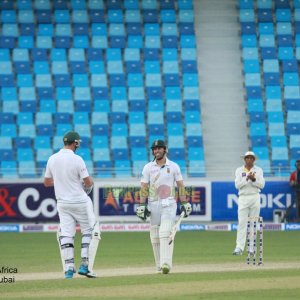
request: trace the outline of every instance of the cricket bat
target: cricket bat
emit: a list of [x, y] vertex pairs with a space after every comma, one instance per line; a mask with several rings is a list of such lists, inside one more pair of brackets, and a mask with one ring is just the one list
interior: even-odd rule
[[185, 214], [183, 211], [180, 215], [180, 216], [174, 225], [173, 225], [170, 236], [169, 237], [169, 245], [171, 245], [174, 240], [176, 233], [179, 228], [181, 222], [185, 215]]

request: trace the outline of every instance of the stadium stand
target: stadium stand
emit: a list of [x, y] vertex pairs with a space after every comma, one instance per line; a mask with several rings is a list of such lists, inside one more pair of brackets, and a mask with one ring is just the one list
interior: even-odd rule
[[[91, 173], [98, 177], [137, 176], [141, 171], [141, 166], [151, 158], [148, 145], [156, 138], [163, 138], [170, 146], [170, 158], [179, 162], [186, 176], [205, 176], [205, 168], [201, 127], [200, 101], [195, 38], [193, 0], [149, 0], [116, 1], [93, 0], [64, 1], [37, 0], [33, 1], [1, 1], [0, 62], [1, 113], [0, 117], [1, 149], [1, 177], [40, 177], [48, 157], [62, 146], [62, 137], [67, 130], [77, 130], [84, 140], [78, 153], [84, 158]], [[286, 78], [294, 82], [296, 78]], [[188, 152], [187, 145], [192, 145]]]
[[299, 158], [297, 150], [300, 146], [298, 136], [300, 132], [300, 114], [300, 93], [298, 65], [299, 61], [299, 20], [299, 1], [276, 0], [272, 1], [259, 0], [255, 1], [239, 0], [238, 4], [241, 29], [241, 38], [242, 56], [244, 68], [244, 78], [249, 118], [249, 133], [252, 146], [257, 152], [259, 157], [258, 164], [265, 168], [268, 175], [281, 176], [288, 176], [294, 165], [295, 159]]

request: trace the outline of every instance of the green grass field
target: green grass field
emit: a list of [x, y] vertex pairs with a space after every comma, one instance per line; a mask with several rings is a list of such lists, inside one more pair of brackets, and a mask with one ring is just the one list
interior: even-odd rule
[[[0, 283], [0, 299], [53, 299], [58, 298], [79, 299], [205, 299], [296, 299], [300, 293], [300, 232], [268, 232], [264, 233], [264, 267], [245, 266], [246, 256], [236, 257], [231, 255], [235, 242], [236, 232], [179, 232], [176, 237], [174, 256], [174, 272], [168, 275], [156, 274], [154, 266], [152, 251], [148, 233], [102, 233], [102, 238], [95, 265], [99, 278], [94, 279], [80, 278], [65, 280], [63, 276], [57, 243], [54, 233], [26, 233], [22, 234], [6, 233], [0, 233], [0, 267], [14, 267], [19, 270], [14, 284]], [[153, 270], [153, 274], [126, 273], [107, 275], [111, 271], [118, 269], [123, 270]], [[80, 235], [77, 235], [75, 247], [76, 255], [75, 259], [78, 266], [80, 259]], [[18, 276], [29, 275], [26, 273], [44, 273], [33, 276], [34, 280], [18, 280]], [[55, 272], [61, 272], [61, 279], [49, 279], [46, 275]], [[101, 270], [105, 271], [106, 276], [101, 276]], [[181, 268], [185, 268], [185, 272], [180, 272]], [[0, 279], [6, 274], [0, 274]]]

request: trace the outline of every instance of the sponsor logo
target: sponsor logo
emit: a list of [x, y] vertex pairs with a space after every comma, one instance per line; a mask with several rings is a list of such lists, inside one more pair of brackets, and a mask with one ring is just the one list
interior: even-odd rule
[[180, 231], [201, 231], [205, 230], [205, 225], [201, 224], [181, 224], [180, 227]]
[[150, 224], [104, 224], [100, 225], [100, 230], [103, 231], [109, 232], [120, 231], [132, 231], [130, 232], [137, 231], [149, 231], [150, 229]]
[[[100, 214], [103, 215], [133, 215], [139, 205], [140, 201], [140, 192], [141, 192], [139, 187], [108, 187], [99, 189], [100, 207]], [[186, 198], [192, 205], [193, 214], [198, 215], [205, 215], [206, 211], [206, 197], [205, 193], [206, 191], [205, 187], [186, 187]], [[178, 191], [174, 192], [174, 197], [176, 201], [179, 201], [179, 195]]]
[[295, 223], [293, 224], [285, 224], [285, 229], [291, 231], [296, 230], [300, 230], [300, 223]]
[[44, 226], [44, 225], [31, 224], [29, 225], [22, 225], [22, 231], [27, 232], [25, 231], [30, 232], [43, 232]]
[[267, 223], [266, 222], [263, 226], [264, 231], [265, 230], [272, 231], [281, 231], [282, 229], [281, 224]]
[[55, 232], [59, 230], [59, 225], [57, 224], [51, 224], [47, 225], [44, 225], [44, 231], [47, 232]]
[[8, 225], [0, 225], [0, 232], [17, 232], [21, 231], [19, 229], [19, 225], [15, 225], [12, 224]]
[[6, 216], [10, 217], [14, 217], [16, 216], [16, 212], [13, 210], [12, 206], [16, 199], [16, 197], [9, 196], [9, 192], [7, 188], [1, 188], [0, 191], [0, 217]]
[[[291, 194], [287, 193], [287, 194], [283, 193], [277, 194], [263, 194], [263, 192], [260, 196], [261, 200], [261, 208], [276, 208], [285, 209], [290, 206], [292, 202], [292, 198]], [[235, 204], [236, 206], [238, 203], [238, 195], [234, 194], [228, 194], [227, 197], [227, 208], [233, 208]]]
[[207, 225], [206, 228], [206, 230], [219, 231], [229, 231], [230, 229], [230, 228], [229, 224], [210, 224], [212, 225]]
[[[20, 194], [18, 200], [18, 207], [22, 215], [23, 215], [28, 218], [35, 218], [39, 216], [40, 214], [45, 217], [48, 218], [53, 218], [57, 213], [56, 203], [55, 199], [52, 198], [40, 199], [40, 194], [38, 190], [34, 188], [25, 188]], [[34, 202], [40, 202], [40, 205], [35, 208], [29, 207], [29, 201]]]

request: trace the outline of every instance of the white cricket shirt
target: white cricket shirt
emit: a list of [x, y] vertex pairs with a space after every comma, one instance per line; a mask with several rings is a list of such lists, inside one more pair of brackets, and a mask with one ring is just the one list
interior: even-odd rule
[[180, 168], [177, 164], [167, 158], [164, 166], [161, 166], [156, 163], [156, 161], [150, 162], [143, 167], [141, 182], [149, 184], [149, 195], [148, 200], [153, 201], [157, 200], [157, 190], [160, 186], [164, 185], [170, 187], [171, 191], [171, 195], [168, 197], [174, 199], [175, 195], [175, 187], [177, 186], [176, 181], [180, 181], [183, 180]]
[[45, 174], [45, 178], [52, 178], [54, 182], [55, 195], [58, 202], [69, 203], [76, 203], [90, 201], [88, 196], [83, 189], [82, 184], [83, 179], [89, 176], [86, 166], [83, 160], [80, 156], [75, 154], [72, 150], [68, 149], [61, 149], [60, 151], [52, 155], [49, 159], [47, 163]]
[[[258, 194], [265, 184], [265, 181], [263, 175], [263, 171], [260, 167], [256, 166], [252, 166], [251, 170], [247, 170], [244, 166], [237, 168], [235, 174], [235, 187], [239, 190], [238, 194], [241, 195], [249, 195]], [[246, 180], [247, 176], [250, 172], [255, 173], [256, 181], [252, 182], [251, 180]]]

